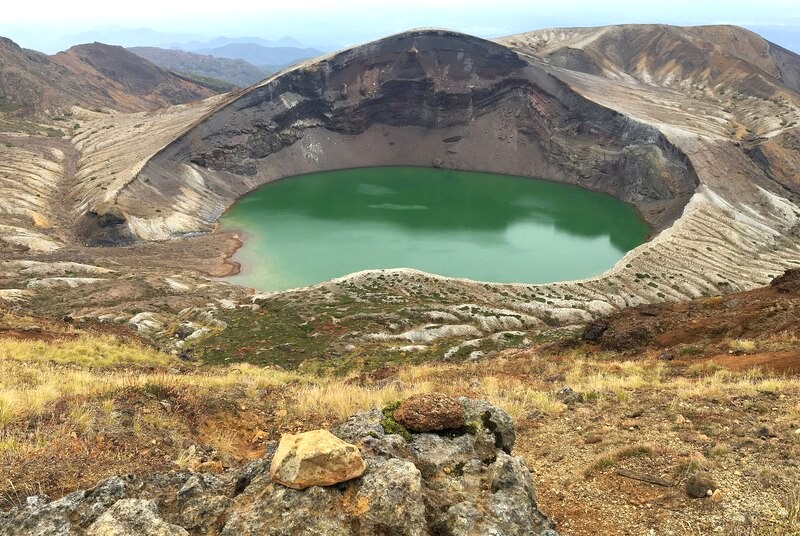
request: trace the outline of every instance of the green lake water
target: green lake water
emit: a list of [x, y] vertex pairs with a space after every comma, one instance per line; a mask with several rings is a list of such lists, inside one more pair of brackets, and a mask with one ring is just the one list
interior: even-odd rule
[[590, 277], [609, 269], [628, 251], [645, 241], [649, 230], [632, 207], [609, 196], [566, 185], [539, 180], [484, 173], [408, 167], [385, 167], [344, 170], [307, 175], [267, 184], [237, 201], [221, 219], [222, 229], [245, 232], [244, 244], [234, 258], [242, 264], [242, 272], [230, 280], [265, 291], [281, 290], [313, 284], [361, 270], [408, 267], [442, 275], [497, 282], [542, 283]]

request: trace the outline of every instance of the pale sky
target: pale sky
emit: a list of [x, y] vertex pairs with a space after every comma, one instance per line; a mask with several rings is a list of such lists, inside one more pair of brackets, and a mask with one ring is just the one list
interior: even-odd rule
[[714, 0], [672, 0], [660, 3], [586, 0], [550, 0], [546, 2], [531, 0], [375, 0], [371, 1], [341, 0], [222, 1], [218, 0], [169, 1], [165, 0], [134, 0], [130, 2], [115, 0], [39, 0], [35, 2], [4, 2], [0, 24], [0, 34], [10, 37], [23, 46], [47, 51], [66, 42], [63, 37], [105, 27], [148, 28], [165, 33], [209, 38], [220, 36], [255, 36], [273, 40], [288, 34], [310, 46], [332, 49], [420, 26], [444, 27], [486, 37], [492, 37], [547, 27], [596, 25], [622, 23], [712, 24], [729, 23], [753, 27], [770, 27], [792, 38], [800, 29], [800, 0], [761, 0], [750, 2]]

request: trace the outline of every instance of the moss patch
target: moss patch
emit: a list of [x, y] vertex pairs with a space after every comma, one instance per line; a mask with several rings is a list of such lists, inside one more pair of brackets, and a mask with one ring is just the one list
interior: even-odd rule
[[397, 401], [387, 405], [382, 411], [384, 417], [381, 424], [386, 434], [396, 434], [401, 436], [408, 442], [412, 441], [413, 437], [408, 429], [394, 419], [394, 413], [403, 401]]

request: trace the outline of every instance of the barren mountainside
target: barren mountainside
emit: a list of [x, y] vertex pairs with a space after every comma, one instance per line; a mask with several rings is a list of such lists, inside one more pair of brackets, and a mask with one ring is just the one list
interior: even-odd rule
[[706, 86], [709, 91], [735, 91], [747, 96], [770, 98], [783, 94], [788, 90], [800, 91], [800, 57], [744, 28], [732, 26], [679, 27], [663, 25], [623, 25], [594, 28], [571, 28], [540, 30], [508, 37], [500, 41], [555, 66], [619, 80], [632, 79], [651, 84], [672, 87]]

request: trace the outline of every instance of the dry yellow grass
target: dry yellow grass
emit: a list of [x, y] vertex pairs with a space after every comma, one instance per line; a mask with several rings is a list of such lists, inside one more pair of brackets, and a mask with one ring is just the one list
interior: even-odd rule
[[129, 342], [125, 342], [113, 337], [82, 334], [75, 339], [67, 338], [53, 342], [37, 341], [25, 341], [13, 339], [0, 339], [0, 360], [13, 360], [31, 362], [70, 363], [90, 367], [103, 367], [115, 365], [144, 364], [151, 366], [164, 366], [174, 362], [173, 358], [149, 348]]
[[736, 352], [747, 353], [751, 353], [755, 351], [757, 346], [755, 340], [745, 339], [734, 339], [729, 343], [729, 347]]
[[[434, 391], [485, 399], [507, 410], [519, 424], [517, 454], [525, 456], [543, 472], [554, 463], [570, 465], [548, 485], [561, 486], [567, 481], [581, 488], [611, 477], [614, 466], [647, 472], [659, 467], [667, 477], [681, 479], [706, 464], [728, 463], [741, 453], [730, 449], [713, 421], [703, 423], [703, 413], [688, 410], [747, 395], [759, 400], [784, 400], [786, 419], [799, 415], [800, 380], [754, 370], [735, 372], [706, 367], [680, 368], [653, 358], [623, 361], [613, 355], [576, 352], [572, 355], [548, 357], [531, 352], [506, 352], [480, 363], [411, 365], [377, 373], [357, 371], [348, 376], [322, 376], [243, 364], [220, 366], [191, 365], [154, 350], [102, 337], [82, 336], [49, 344], [0, 340], [0, 472], [7, 478], [0, 485], [0, 504], [20, 502], [7, 496], [47, 493], [54, 497], [90, 485], [110, 475], [191, 468], [209, 459], [229, 467], [263, 455], [264, 442], [287, 434], [330, 425], [358, 411], [383, 406], [413, 394]], [[684, 449], [678, 438], [691, 432], [693, 425], [716, 441], [705, 453], [707, 460], [694, 448]], [[556, 393], [564, 385], [584, 395], [584, 402], [569, 410]], [[643, 407], [664, 407], [664, 412], [645, 412], [637, 421], [645, 435], [629, 430], [627, 413]], [[780, 448], [796, 450], [800, 436], [792, 435]], [[664, 430], [674, 431], [669, 449], [659, 441]], [[683, 414], [694, 425], [673, 423], [675, 414]], [[81, 478], [77, 478], [61, 468], [81, 467]], [[790, 516], [796, 516], [796, 502], [785, 505]], [[653, 419], [663, 419], [664, 429], [653, 429]]]
[[[372, 407], [381, 407], [416, 393], [436, 391], [457, 395], [462, 394], [483, 398], [504, 408], [516, 419], [538, 414], [558, 414], [567, 407], [556, 398], [554, 384], [540, 380], [543, 376], [558, 373], [564, 376], [563, 383], [595, 400], [623, 400], [639, 389], [657, 389], [673, 400], [700, 398], [719, 398], [741, 394], [800, 392], [800, 379], [771, 377], [756, 370], [741, 372], [699, 369], [693, 371], [693, 377], [669, 377], [664, 364], [655, 360], [633, 361], [615, 361], [604, 356], [597, 360], [581, 354], [557, 364], [542, 365], [540, 357], [531, 355], [528, 370], [515, 361], [514, 375], [505, 371], [509, 362], [502, 358], [481, 364], [408, 366], [399, 371], [395, 381], [384, 385], [360, 381], [355, 377], [316, 376], [244, 364], [213, 367], [196, 366], [189, 369], [173, 357], [142, 346], [127, 344], [110, 337], [83, 334], [72, 340], [62, 340], [51, 343], [0, 340], [0, 452], [34, 448], [46, 439], [34, 436], [28, 439], [7, 433], [7, 429], [43, 414], [58, 401], [68, 401], [67, 421], [58, 433], [84, 435], [104, 429], [114, 413], [116, 395], [127, 388], [155, 394], [180, 391], [200, 405], [204, 400], [225, 397], [258, 400], [260, 389], [277, 388], [284, 390], [281, 407], [295, 419], [312, 414], [325, 419], [342, 419], [357, 411]], [[171, 421], [155, 422], [154, 415], [135, 415], [133, 430], [168, 428], [180, 423]]]

